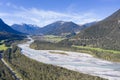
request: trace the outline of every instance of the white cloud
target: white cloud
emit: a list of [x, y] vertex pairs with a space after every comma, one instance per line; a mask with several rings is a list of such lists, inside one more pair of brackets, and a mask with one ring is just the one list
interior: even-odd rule
[[22, 23], [35, 24], [41, 27], [56, 21], [60, 20], [67, 21], [71, 21], [75, 22], [79, 24], [83, 24], [85, 23], [94, 21], [99, 20], [97, 16], [95, 16], [97, 15], [91, 12], [81, 13], [64, 13], [58, 12], [47, 10], [40, 10], [35, 8], [27, 9], [21, 6], [22, 7], [19, 7], [15, 5], [10, 3], [6, 3], [6, 5], [16, 9], [18, 9], [12, 12], [13, 13], [8, 13], [0, 12], [0, 17], [4, 19], [6, 23], [8, 23], [10, 25], [15, 23], [19, 24]]
[[0, 17], [10, 16], [9, 15], [8, 13], [0, 13]]

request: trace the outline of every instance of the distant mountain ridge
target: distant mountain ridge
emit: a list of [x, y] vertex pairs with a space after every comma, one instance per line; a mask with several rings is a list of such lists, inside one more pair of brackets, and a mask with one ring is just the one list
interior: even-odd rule
[[49, 35], [58, 35], [69, 34], [77, 32], [79, 32], [84, 29], [87, 28], [92, 25], [96, 23], [95, 22], [89, 23], [83, 25], [79, 25], [71, 21], [72, 22], [61, 21], [58, 21], [54, 22], [45, 26], [41, 27], [35, 25], [29, 24], [14, 24], [11, 26], [13, 29], [23, 33], [26, 33], [32, 35], [42, 35], [40, 34]]
[[56, 22], [55, 22], [43, 27], [41, 30], [43, 34], [49, 34], [56, 35], [60, 35], [64, 33], [70, 33], [75, 32], [81, 30], [81, 27], [78, 25], [72, 22], [58, 21]]
[[41, 33], [40, 28], [41, 30], [41, 28], [35, 25], [29, 24], [13, 24], [11, 27], [16, 30], [20, 32], [32, 35], [37, 35], [35, 34], [40, 35]]
[[79, 25], [72, 22], [59, 21], [55, 21], [57, 22], [54, 22], [43, 27], [42, 28], [38, 26], [36, 26], [29, 24], [13, 24], [11, 27], [14, 29], [23, 33], [26, 33], [32, 35], [38, 35], [42, 34], [47, 35], [61, 35], [65, 33], [70, 33], [77, 32], [78, 30], [78, 32], [83, 29], [89, 27], [85, 25], [79, 26]]

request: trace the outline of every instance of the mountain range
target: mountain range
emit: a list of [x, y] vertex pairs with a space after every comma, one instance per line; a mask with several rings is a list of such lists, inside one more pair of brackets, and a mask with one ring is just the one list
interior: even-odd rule
[[41, 33], [40, 29], [41, 31], [41, 28], [35, 25], [29, 24], [24, 24], [26, 23], [22, 24], [14, 24], [11, 26], [14, 30], [24, 33], [32, 35], [40, 35]]
[[12, 28], [20, 32], [25, 33], [32, 35], [38, 35], [42, 34], [47, 35], [61, 35], [68, 34], [81, 31], [82, 30], [90, 26], [91, 25], [95, 24], [97, 22], [88, 23], [83, 25], [79, 25], [75, 23], [71, 22], [59, 21], [55, 21], [57, 22], [54, 22], [45, 26], [40, 28], [40, 27], [33, 25], [29, 24], [25, 24], [19, 25], [21, 24], [15, 24], [11, 26]]
[[46, 35], [50, 34], [53, 35], [61, 35], [67, 33], [77, 32], [77, 31], [81, 30], [81, 27], [78, 25], [72, 22], [58, 21], [56, 22], [55, 22], [43, 27], [44, 28], [41, 28], [42, 33]]

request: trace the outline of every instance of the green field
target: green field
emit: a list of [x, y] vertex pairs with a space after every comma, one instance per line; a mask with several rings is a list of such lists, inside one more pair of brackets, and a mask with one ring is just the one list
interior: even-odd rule
[[0, 50], [6, 50], [8, 47], [5, 46], [5, 44], [1, 44], [3, 45], [0, 45]]
[[77, 46], [73, 45], [72, 47], [74, 47], [84, 49], [96, 51], [109, 53], [120, 54], [120, 51], [110, 50], [103, 49], [99, 48], [96, 48], [85, 46], [86, 47], [82, 46]]
[[44, 37], [46, 41], [56, 42], [60, 42], [61, 40], [66, 39], [60, 36], [49, 35], [45, 35]]
[[116, 62], [120, 62], [120, 51], [110, 50], [103, 49], [99, 48], [87, 47], [88, 46], [85, 47], [81, 46], [77, 46], [73, 45], [72, 47], [76, 49], [76, 50], [80, 50], [80, 52], [88, 53], [98, 58], [99, 58], [110, 61]]

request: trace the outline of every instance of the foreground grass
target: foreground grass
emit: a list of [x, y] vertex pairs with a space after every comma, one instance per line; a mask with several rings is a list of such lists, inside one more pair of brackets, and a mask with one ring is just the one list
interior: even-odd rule
[[15, 80], [12, 76], [8, 68], [4, 65], [2, 61], [0, 59], [0, 80]]
[[11, 64], [12, 67], [22, 76], [23, 80], [106, 80], [104, 79], [99, 77], [93, 76], [87, 75], [89, 74], [84, 74], [77, 72], [73, 71], [60, 67], [47, 64], [46, 64], [39, 62], [38, 62], [27, 57], [21, 54], [20, 48], [16, 47], [13, 47], [13, 49], [10, 49], [6, 50], [4, 57], [5, 60], [10, 64]]

